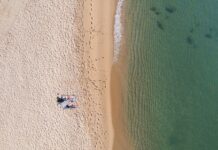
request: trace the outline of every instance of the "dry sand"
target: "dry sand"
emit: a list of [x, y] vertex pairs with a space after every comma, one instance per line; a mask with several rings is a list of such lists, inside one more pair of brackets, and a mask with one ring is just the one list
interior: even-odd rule
[[[0, 5], [0, 95], [0, 148], [4, 150], [90, 150], [106, 150], [112, 148], [113, 140], [113, 134], [110, 105], [110, 79], [112, 59], [113, 39], [113, 18], [115, 6], [115, 0], [46, 0], [25, 0], [15, 1], [1, 0]], [[56, 100], [56, 93], [71, 94], [77, 94], [79, 102], [79, 108], [74, 110], [63, 110], [57, 107]]]

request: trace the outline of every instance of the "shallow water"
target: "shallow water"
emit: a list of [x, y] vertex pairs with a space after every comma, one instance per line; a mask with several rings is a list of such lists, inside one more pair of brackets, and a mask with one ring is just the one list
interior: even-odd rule
[[128, 91], [126, 112], [129, 120], [129, 129], [134, 141], [137, 150], [218, 150], [218, 46], [218, 0], [183, 0], [179, 1], [167, 0], [126, 0], [127, 10], [127, 22], [125, 30], [128, 34], [129, 67], [128, 76]]

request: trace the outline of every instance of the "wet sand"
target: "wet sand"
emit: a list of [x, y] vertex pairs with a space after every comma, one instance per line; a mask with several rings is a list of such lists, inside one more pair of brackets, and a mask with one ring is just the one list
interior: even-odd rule
[[127, 101], [127, 88], [126, 90], [127, 84], [128, 67], [127, 58], [128, 52], [126, 47], [124, 46], [127, 44], [124, 44], [126, 39], [123, 38], [123, 43], [121, 44], [122, 46], [119, 57], [119, 61], [114, 64], [113, 64], [111, 72], [111, 87], [110, 85], [111, 91], [112, 112], [112, 113], [114, 132], [114, 137], [113, 150], [132, 150], [134, 149], [131, 137], [130, 136], [128, 129], [128, 124], [129, 120], [128, 120], [126, 115], [127, 113], [125, 104], [127, 104], [126, 99]]

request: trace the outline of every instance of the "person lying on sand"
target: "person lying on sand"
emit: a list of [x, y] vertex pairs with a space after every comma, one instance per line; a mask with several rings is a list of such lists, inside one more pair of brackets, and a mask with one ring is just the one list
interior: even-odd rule
[[58, 105], [64, 109], [73, 108], [77, 108], [78, 107], [77, 100], [76, 96], [75, 95], [69, 96], [71, 95], [61, 95], [61, 97], [58, 93], [57, 100]]

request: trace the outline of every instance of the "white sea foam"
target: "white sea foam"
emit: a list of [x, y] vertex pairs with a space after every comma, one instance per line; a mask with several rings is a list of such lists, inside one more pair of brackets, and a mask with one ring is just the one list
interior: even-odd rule
[[115, 63], [117, 62], [119, 58], [121, 45], [122, 35], [122, 25], [121, 20], [122, 8], [124, 1], [125, 0], [119, 0], [117, 5], [115, 17], [114, 30], [114, 47], [113, 62]]

